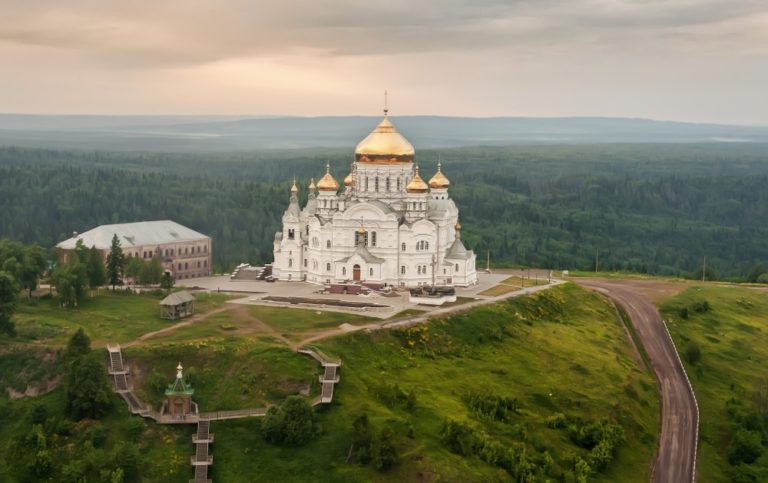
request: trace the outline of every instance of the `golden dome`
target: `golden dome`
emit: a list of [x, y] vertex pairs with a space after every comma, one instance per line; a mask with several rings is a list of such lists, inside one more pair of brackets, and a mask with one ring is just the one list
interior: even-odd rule
[[314, 178], [312, 177], [308, 188], [310, 191], [314, 191], [316, 188], [316, 186], [314, 182]]
[[361, 235], [363, 235], [367, 232], [366, 231], [364, 227], [361, 221], [361, 223], [358, 229], [357, 228], [357, 233]]
[[339, 184], [333, 177], [330, 173], [330, 165], [328, 162], [326, 165], [326, 174], [319, 180], [317, 184], [317, 188], [321, 191], [331, 191], [336, 192], [339, 188]]
[[293, 184], [290, 190], [292, 194], [298, 193], [299, 190], [296, 184], [296, 180], [294, 176], [293, 183]]
[[419, 168], [417, 164], [415, 174], [406, 187], [406, 191], [410, 193], [424, 193], [428, 191], [429, 187], [419, 175]]
[[351, 172], [345, 177], [344, 181], [344, 185], [347, 186], [351, 186], [353, 182], [353, 177]]
[[457, 220], [457, 223], [455, 225], [455, 229], [458, 233], [461, 229], [461, 225]]
[[386, 114], [384, 118], [371, 133], [358, 144], [355, 150], [355, 156], [358, 161], [365, 162], [375, 161], [384, 162], [411, 162], [415, 154], [414, 146], [404, 137], [400, 134], [389, 120]]
[[441, 168], [441, 164], [442, 163], [438, 162], [437, 167], [437, 171], [435, 175], [431, 178], [428, 185], [432, 188], [444, 189], [449, 187], [450, 182], [446, 176], [442, 173]]

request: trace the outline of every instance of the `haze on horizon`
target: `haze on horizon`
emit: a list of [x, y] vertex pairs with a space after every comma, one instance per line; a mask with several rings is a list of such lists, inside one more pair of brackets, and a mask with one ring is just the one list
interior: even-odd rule
[[392, 115], [509, 116], [614, 116], [702, 122], [768, 125], [768, 3], [763, 0], [513, 0], [448, 0], [368, 2], [347, 0], [272, 2], [229, 0], [107, 2], [91, 0], [17, 2], [0, 0], [0, 66], [0, 112], [56, 114], [378, 115], [384, 88], [389, 90]]

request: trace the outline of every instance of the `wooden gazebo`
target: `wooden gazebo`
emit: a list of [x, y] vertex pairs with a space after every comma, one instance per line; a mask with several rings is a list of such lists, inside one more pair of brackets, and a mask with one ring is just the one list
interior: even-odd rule
[[183, 318], [192, 315], [194, 312], [194, 303], [195, 299], [193, 295], [186, 291], [179, 291], [169, 295], [160, 302], [161, 310], [161, 318], [175, 320]]

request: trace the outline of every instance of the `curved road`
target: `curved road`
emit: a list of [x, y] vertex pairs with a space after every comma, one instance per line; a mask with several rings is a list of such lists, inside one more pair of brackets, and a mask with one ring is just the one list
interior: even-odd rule
[[656, 307], [647, 300], [619, 282], [600, 280], [573, 280], [581, 285], [594, 289], [606, 295], [624, 308], [630, 316], [636, 332], [647, 353], [658, 380], [661, 396], [662, 417], [658, 451], [653, 467], [651, 481], [669, 483], [687, 483], [695, 480], [696, 451], [698, 432], [698, 410], [695, 398], [675, 349]]

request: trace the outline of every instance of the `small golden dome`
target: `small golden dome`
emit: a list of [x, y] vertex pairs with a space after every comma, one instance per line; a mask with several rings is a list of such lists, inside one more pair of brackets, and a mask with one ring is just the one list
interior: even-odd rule
[[363, 226], [361, 221], [361, 223], [358, 229], [357, 228], [357, 233], [361, 235], [363, 235], [367, 232], [366, 231]]
[[299, 190], [297, 186], [295, 177], [294, 176], [293, 183], [293, 184], [290, 190], [292, 194], [298, 193]]
[[403, 136], [398, 132], [385, 113], [384, 118], [371, 133], [358, 144], [355, 150], [356, 160], [363, 162], [377, 161], [392, 162], [411, 162], [415, 153], [413, 145]]
[[419, 175], [419, 168], [417, 164], [415, 174], [406, 187], [406, 191], [410, 193], [424, 193], [428, 191], [429, 187]]
[[445, 189], [449, 187], [450, 182], [446, 176], [442, 173], [441, 168], [441, 164], [442, 163], [438, 162], [437, 167], [437, 171], [435, 175], [430, 179], [429, 184], [431, 188]]
[[457, 222], [454, 227], [457, 232], [461, 230], [461, 225], [457, 220]]
[[353, 181], [353, 177], [351, 172], [345, 177], [344, 181], [344, 185], [347, 186], [347, 187], [352, 185]]
[[317, 184], [317, 188], [321, 191], [331, 191], [336, 192], [339, 188], [339, 183], [333, 177], [330, 173], [330, 165], [327, 161], [326, 168], [326, 174], [319, 180]]
[[314, 178], [312, 177], [308, 188], [310, 191], [314, 191], [316, 188], [316, 186], [314, 182]]

